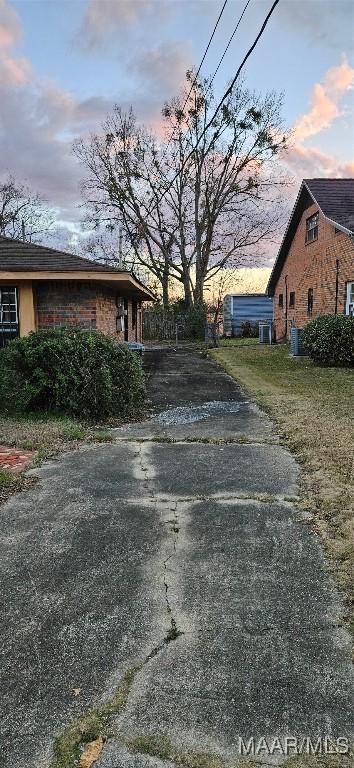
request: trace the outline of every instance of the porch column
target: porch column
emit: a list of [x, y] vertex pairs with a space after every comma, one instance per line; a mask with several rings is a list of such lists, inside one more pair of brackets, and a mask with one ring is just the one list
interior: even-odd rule
[[33, 286], [32, 281], [30, 281], [19, 284], [19, 335], [22, 337], [27, 335], [32, 331], [36, 330], [35, 312], [34, 303]]

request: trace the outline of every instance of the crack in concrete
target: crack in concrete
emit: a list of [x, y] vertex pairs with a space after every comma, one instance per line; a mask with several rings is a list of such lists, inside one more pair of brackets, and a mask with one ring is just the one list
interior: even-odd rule
[[[179, 523], [176, 500], [170, 510], [175, 514], [172, 521], [173, 545], [172, 553], [163, 560], [163, 577], [164, 595], [169, 623], [168, 630], [164, 636], [149, 652], [140, 662], [126, 670], [117, 689], [112, 697], [103, 704], [84, 713], [76, 721], [71, 723], [66, 727], [61, 735], [56, 738], [53, 747], [53, 757], [48, 768], [74, 768], [78, 765], [78, 761], [89, 744], [97, 739], [102, 739], [105, 743], [110, 735], [110, 727], [112, 719], [123, 712], [127, 704], [131, 689], [138, 673], [167, 646], [185, 633], [178, 629], [177, 622], [173, 612], [169, 595], [168, 562], [175, 556], [177, 549], [177, 538], [179, 530]], [[157, 509], [160, 502], [156, 495], [152, 481], [154, 477], [154, 471], [149, 460], [149, 448], [145, 445], [140, 445], [133, 464], [133, 475], [142, 482], [148, 495], [144, 500], [155, 505]]]
[[249, 445], [253, 446], [276, 445], [280, 444], [278, 438], [259, 439], [255, 440], [243, 435], [236, 437], [224, 437], [220, 436], [210, 437], [196, 436], [176, 438], [170, 436], [158, 435], [156, 436], [141, 437], [133, 436], [115, 437], [115, 443], [145, 444], [161, 444], [184, 445], [206, 444], [207, 445]]
[[[179, 523], [177, 511], [178, 502], [174, 501], [171, 510], [174, 514], [172, 523], [173, 543], [173, 550], [171, 554], [163, 560], [163, 582], [164, 588], [166, 609], [170, 625], [164, 640], [153, 649], [149, 655], [149, 659], [156, 655], [162, 647], [183, 634], [178, 628], [177, 621], [173, 613], [171, 602], [169, 596], [169, 589], [170, 587], [167, 576], [168, 572], [168, 562], [176, 555], [177, 547], [177, 541], [179, 530]], [[139, 446], [138, 461], [139, 469], [137, 473], [142, 478], [148, 494], [147, 500], [154, 504], [157, 512], [157, 508], [160, 502], [156, 494], [152, 481], [154, 478], [154, 472], [148, 457], [148, 451], [145, 442]]]
[[175, 507], [170, 509], [174, 514], [171, 531], [173, 534], [173, 551], [163, 562], [164, 569], [163, 578], [165, 594], [166, 609], [170, 619], [171, 625], [170, 631], [175, 638], [185, 633], [181, 632], [183, 631], [178, 630], [177, 622], [173, 614], [172, 608], [169, 596], [169, 591], [170, 587], [167, 576], [168, 572], [168, 563], [177, 555], [177, 546], [179, 531], [179, 519], [177, 511], [178, 506], [178, 502], [175, 502]]
[[[244, 494], [226, 494], [218, 493], [206, 495], [200, 495], [171, 498], [168, 494], [162, 495], [157, 494], [145, 496], [133, 497], [126, 498], [126, 503], [137, 504], [151, 503], [160, 505], [175, 503], [180, 504], [184, 503], [213, 502], [228, 502], [238, 504], [246, 503], [277, 504], [281, 504], [291, 508], [299, 502], [299, 497], [292, 496], [290, 500], [287, 494], [278, 494], [258, 493], [250, 494], [245, 492]], [[303, 518], [294, 520], [296, 522], [303, 522]], [[307, 521], [306, 515], [304, 518]]]

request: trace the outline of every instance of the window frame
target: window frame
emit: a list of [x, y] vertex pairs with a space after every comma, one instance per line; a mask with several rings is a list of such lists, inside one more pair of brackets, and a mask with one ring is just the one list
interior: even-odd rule
[[278, 307], [282, 309], [283, 309], [284, 305], [284, 295], [283, 293], [279, 293], [278, 298]]
[[[306, 245], [317, 240], [318, 239], [319, 217], [319, 210], [306, 219], [305, 242]], [[314, 226], [309, 226], [309, 222], [315, 221]], [[309, 236], [310, 232], [314, 236]]]
[[296, 302], [296, 292], [294, 291], [290, 291], [289, 294], [289, 308], [295, 308]]
[[[19, 321], [18, 308], [18, 292], [16, 286], [12, 286], [0, 285], [0, 324], [12, 327], [18, 326]], [[3, 294], [8, 294], [8, 300], [5, 304], [3, 301]], [[4, 313], [10, 314], [8, 319], [4, 319]], [[13, 293], [13, 302], [10, 298], [10, 293]], [[11, 318], [11, 315], [14, 315], [14, 319]]]
[[[345, 313], [347, 316], [354, 315], [354, 280], [350, 280], [346, 282], [345, 303]], [[351, 310], [350, 312], [350, 308], [352, 308]]]

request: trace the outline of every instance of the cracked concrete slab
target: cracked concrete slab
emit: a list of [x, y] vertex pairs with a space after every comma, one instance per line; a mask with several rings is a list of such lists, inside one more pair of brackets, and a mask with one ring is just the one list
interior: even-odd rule
[[[342, 606], [324, 562], [319, 542], [309, 528], [297, 522], [298, 512], [287, 498], [297, 492], [298, 469], [294, 460], [280, 445], [258, 444], [254, 436], [269, 438], [269, 421], [254, 409], [230, 378], [193, 352], [158, 351], [147, 356], [149, 391], [155, 414], [153, 420], [121, 430], [119, 441], [76, 451], [38, 469], [39, 485], [8, 501], [1, 509], [0, 558], [0, 589], [4, 619], [0, 628], [1, 673], [2, 765], [6, 768], [49, 768], [54, 738], [78, 717], [111, 698], [127, 668], [140, 663], [125, 710], [112, 725], [125, 736], [163, 733], [180, 749], [210, 750], [226, 758], [234, 757], [237, 736], [295, 734], [353, 736], [354, 681], [348, 636], [340, 624]], [[119, 740], [109, 739], [96, 765], [100, 768], [171, 768], [156, 757], [130, 754]], [[222, 438], [242, 429], [252, 442], [243, 444], [129, 442], [130, 435], [149, 428], [153, 439], [162, 427], [168, 437], [215, 436]], [[178, 408], [205, 415], [196, 422], [159, 424], [158, 412], [172, 412], [172, 423]], [[216, 401], [232, 405], [218, 410], [211, 404]]]
[[[153, 661], [136, 680], [127, 709], [115, 724], [126, 737], [158, 733], [166, 734], [179, 749], [199, 749], [218, 751], [230, 759], [239, 757], [237, 750], [238, 737], [273, 737], [293, 733], [315, 737], [326, 733], [335, 736], [353, 733], [353, 698], [354, 676], [349, 663], [350, 645], [348, 636], [338, 625], [340, 617], [338, 599], [326, 572], [319, 543], [309, 529], [296, 521], [296, 516], [290, 505], [241, 502], [236, 503], [222, 502], [192, 503], [184, 536], [188, 543], [187, 552], [183, 541], [177, 542], [175, 558], [170, 562], [172, 583], [177, 571], [179, 588], [170, 594], [171, 606], [179, 626], [186, 634]], [[192, 618], [191, 626], [183, 626], [183, 615]], [[182, 520], [184, 512], [182, 508], [176, 519]]]
[[[60, 732], [63, 723], [68, 722], [110, 694], [133, 659], [148, 653], [153, 645], [160, 641], [161, 629], [165, 620], [165, 608], [160, 588], [160, 569], [157, 558], [162, 538], [167, 535], [153, 507], [128, 504], [108, 492], [103, 500], [101, 494], [94, 500], [82, 490], [79, 498], [56, 488], [57, 497], [53, 500], [51, 476], [46, 479], [47, 468], [39, 488], [10, 501], [2, 511], [0, 546], [1, 560], [0, 568], [2, 616], [6, 617], [1, 626], [1, 746], [3, 766], [40, 766], [41, 745], [51, 746], [54, 734]], [[85, 471], [84, 452], [81, 456], [81, 476]], [[65, 469], [61, 479], [64, 486], [66, 476]], [[157, 624], [150, 622], [153, 615]]]
[[146, 352], [146, 363], [148, 382], [148, 392], [152, 411], [151, 418], [139, 424], [132, 424], [112, 430], [117, 439], [132, 438], [164, 438], [171, 437], [175, 439], [236, 439], [241, 437], [245, 439], [276, 442], [277, 438], [269, 418], [241, 392], [240, 388], [233, 379], [219, 369], [213, 361], [205, 360], [197, 352], [191, 368], [191, 354], [183, 351], [163, 350]]

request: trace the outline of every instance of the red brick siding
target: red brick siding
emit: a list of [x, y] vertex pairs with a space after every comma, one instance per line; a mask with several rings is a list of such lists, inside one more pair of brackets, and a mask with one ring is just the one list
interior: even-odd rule
[[123, 341], [123, 334], [117, 332], [116, 326], [117, 310], [115, 293], [107, 288], [108, 289], [99, 289], [97, 296], [96, 312], [97, 322], [97, 329], [103, 333]]
[[[344, 313], [346, 302], [346, 282], [354, 280], [354, 242], [344, 233], [335, 233], [335, 229], [319, 214], [318, 240], [305, 244], [306, 219], [318, 211], [318, 206], [312, 204], [303, 214], [282, 269], [274, 294], [274, 315], [276, 339], [279, 340], [285, 336], [285, 317], [286, 285], [287, 281], [288, 313], [287, 335], [289, 336], [292, 325], [303, 327], [311, 319], [323, 314], [333, 314], [335, 310], [336, 280], [336, 260], [339, 260], [338, 300], [337, 313]], [[312, 316], [307, 315], [308, 288], [313, 288], [313, 307]], [[295, 292], [295, 308], [289, 307], [290, 292]], [[284, 308], [279, 307], [279, 294], [283, 294]]]
[[37, 284], [35, 295], [37, 325], [38, 329], [44, 329], [69, 325], [77, 325], [88, 330], [96, 330], [96, 287], [89, 284], [73, 281], [64, 282], [46, 281]]
[[[115, 292], [108, 289], [99, 290], [97, 297], [97, 329], [108, 335], [113, 336], [119, 340], [124, 342], [124, 333], [116, 331], [117, 309], [117, 298], [122, 298], [116, 296]], [[141, 309], [139, 312], [139, 303], [138, 305], [136, 329], [132, 327], [132, 307], [133, 301], [128, 298], [128, 314], [124, 321], [128, 321], [128, 341], [142, 341], [141, 326]]]
[[[37, 285], [35, 297], [37, 325], [38, 329], [44, 329], [69, 325], [77, 325], [88, 330], [98, 330], [123, 342], [125, 333], [116, 331], [117, 310], [116, 293], [108, 287], [98, 287], [94, 284], [72, 281], [46, 281]], [[141, 305], [138, 305], [136, 330], [132, 328], [132, 300], [128, 298], [128, 341], [141, 341], [142, 336]]]

